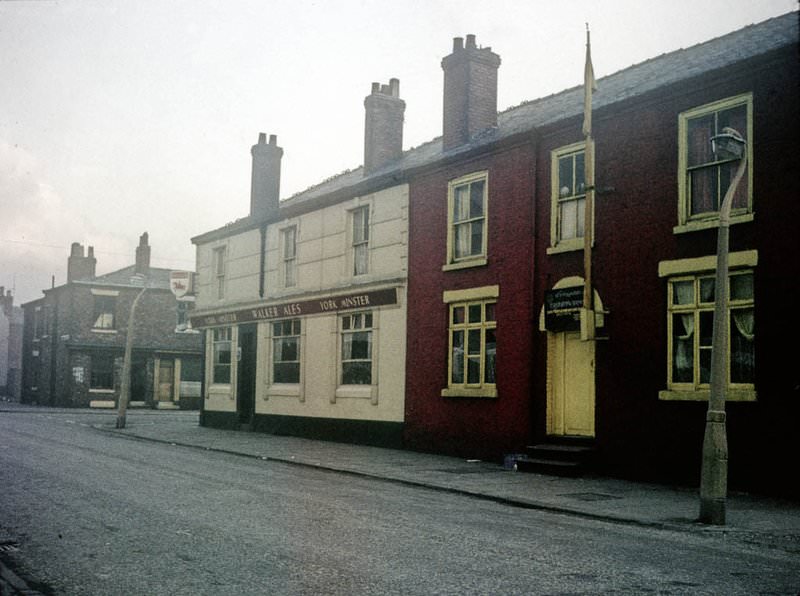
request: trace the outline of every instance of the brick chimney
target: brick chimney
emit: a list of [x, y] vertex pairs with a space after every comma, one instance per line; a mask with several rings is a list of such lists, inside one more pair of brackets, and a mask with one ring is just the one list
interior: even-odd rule
[[364, 99], [365, 113], [364, 175], [366, 176], [401, 157], [402, 153], [403, 126], [405, 102], [399, 98], [399, 79], [391, 78], [388, 85], [382, 85], [376, 82], [372, 84], [371, 94]]
[[475, 35], [466, 35], [466, 46], [460, 37], [454, 38], [452, 53], [444, 58], [441, 63], [444, 71], [443, 147], [445, 151], [468, 143], [479, 133], [497, 126], [497, 76], [501, 58], [489, 48], [480, 48], [476, 46]]
[[94, 256], [93, 247], [88, 247], [88, 255], [84, 257], [84, 246], [77, 242], [71, 243], [71, 251], [68, 260], [67, 283], [77, 280], [90, 280], [95, 277], [96, 267], [96, 260]]
[[147, 276], [149, 272], [151, 249], [148, 243], [149, 236], [147, 232], [144, 232], [140, 237], [139, 244], [136, 249], [135, 258], [135, 273]]
[[269, 135], [269, 143], [266, 142], [266, 133], [260, 133], [257, 144], [251, 148], [252, 164], [250, 217], [265, 218], [277, 215], [279, 207], [280, 179], [281, 160], [283, 153], [283, 149], [277, 145], [277, 135]]

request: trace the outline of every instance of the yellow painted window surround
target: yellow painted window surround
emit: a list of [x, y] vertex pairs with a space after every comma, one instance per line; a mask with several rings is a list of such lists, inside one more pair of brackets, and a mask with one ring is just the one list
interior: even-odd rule
[[584, 226], [586, 187], [584, 178], [586, 146], [585, 142], [579, 142], [551, 151], [551, 245], [548, 250], [548, 254], [583, 249]]
[[745, 139], [748, 167], [734, 197], [731, 219], [732, 224], [752, 220], [753, 214], [752, 174], [753, 170], [753, 97], [751, 92], [700, 106], [679, 114], [678, 224], [673, 231], [678, 233], [703, 229], [717, 225], [720, 204], [729, 187], [729, 183], [738, 165], [738, 161], [718, 159], [711, 150], [711, 137], [722, 132], [725, 127], [735, 128]]
[[[448, 387], [442, 390], [442, 396], [477, 397], [497, 397], [496, 384], [496, 309], [498, 289], [496, 285], [491, 287], [445, 293], [445, 301], [449, 302], [448, 313], [449, 320], [448, 341]], [[466, 298], [462, 301], [458, 301], [460, 297]]]
[[482, 171], [470, 174], [451, 181], [448, 186], [448, 209], [447, 256], [443, 271], [483, 265], [487, 264], [488, 179], [488, 171]]

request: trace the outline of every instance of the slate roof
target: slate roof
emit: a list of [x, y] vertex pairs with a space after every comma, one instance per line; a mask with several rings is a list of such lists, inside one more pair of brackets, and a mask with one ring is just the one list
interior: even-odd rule
[[[598, 110], [606, 106], [643, 95], [656, 90], [798, 43], [798, 12], [791, 12], [684, 49], [666, 53], [598, 79], [598, 89], [593, 98], [593, 109]], [[549, 96], [523, 103], [498, 114], [498, 126], [479, 135], [468, 144], [443, 153], [441, 137], [405, 152], [399, 160], [364, 178], [362, 167], [337, 175], [281, 201], [281, 208], [296, 207], [367, 181], [385, 176], [394, 172], [400, 173], [492, 143], [582, 114], [583, 110], [583, 86], [580, 85]], [[197, 237], [195, 241], [209, 234], [226, 230], [234, 231], [252, 226], [251, 218], [247, 217]]]
[[[130, 266], [113, 272], [98, 276], [90, 280], [76, 280], [72, 283], [109, 286], [142, 287], [143, 285], [151, 289], [170, 289], [170, 278], [171, 270], [150, 267], [147, 277], [137, 279], [135, 272], [135, 265]], [[144, 284], [139, 280], [145, 279]]]

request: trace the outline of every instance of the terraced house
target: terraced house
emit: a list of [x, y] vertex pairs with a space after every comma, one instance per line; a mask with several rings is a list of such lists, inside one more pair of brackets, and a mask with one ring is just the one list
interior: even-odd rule
[[[591, 464], [607, 473], [694, 483], [698, 477], [709, 386], [716, 243], [720, 204], [740, 163], [745, 170], [732, 204], [727, 355], [728, 432], [731, 486], [797, 492], [797, 481], [773, 470], [776, 455], [797, 452], [791, 433], [800, 408], [800, 383], [793, 350], [785, 348], [786, 331], [800, 328], [800, 263], [796, 258], [800, 159], [793, 143], [798, 124], [798, 13], [790, 13], [686, 49], [665, 54], [599, 79], [592, 103], [591, 137], [586, 137], [584, 85], [497, 113], [497, 86], [502, 57], [470, 36], [454, 39], [451, 53], [443, 59], [443, 136], [403, 153], [395, 122], [403, 120], [395, 83], [376, 87], [368, 101], [365, 165], [279, 203], [274, 158], [281, 150], [263, 138], [254, 148], [253, 203], [249, 217], [194, 239], [202, 282], [195, 324], [206, 329], [205, 422], [217, 424], [249, 424], [280, 432], [308, 433], [495, 460], [517, 453], [567, 466], [558, 455], [591, 456]], [[724, 158], [711, 148], [711, 138], [732, 129], [744, 140], [744, 160]], [[393, 131], [372, 137], [371, 115], [380, 114], [378, 131]], [[264, 179], [272, 184], [266, 203], [258, 203]], [[272, 155], [272, 167], [259, 168], [261, 153]]]

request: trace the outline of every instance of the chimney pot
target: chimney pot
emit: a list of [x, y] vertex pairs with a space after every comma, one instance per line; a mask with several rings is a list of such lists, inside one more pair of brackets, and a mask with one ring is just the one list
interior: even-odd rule
[[372, 95], [380, 92], [380, 83], [378, 82], [374, 82], [372, 84], [371, 91]]
[[269, 143], [266, 145], [266, 133], [259, 133], [259, 144], [253, 146], [251, 150], [252, 162], [250, 216], [262, 217], [277, 214], [279, 207], [280, 177], [280, 164], [283, 153], [283, 149], [277, 145], [277, 135], [269, 134]]
[[471, 49], [477, 48], [476, 43], [476, 36], [473, 34], [468, 34], [466, 37], [466, 48]]
[[386, 84], [372, 83], [372, 94], [365, 98], [365, 129], [364, 162], [363, 174], [367, 176], [401, 157], [402, 153], [402, 140], [405, 103], [399, 96], [399, 79], [393, 78]]
[[454, 37], [453, 40], [453, 51], [454, 53], [458, 51], [463, 50], [463, 41], [464, 41], [462, 37]]
[[266, 134], [262, 132], [263, 133], [259, 133], [258, 140], [258, 144], [262, 145], [266, 143]]

